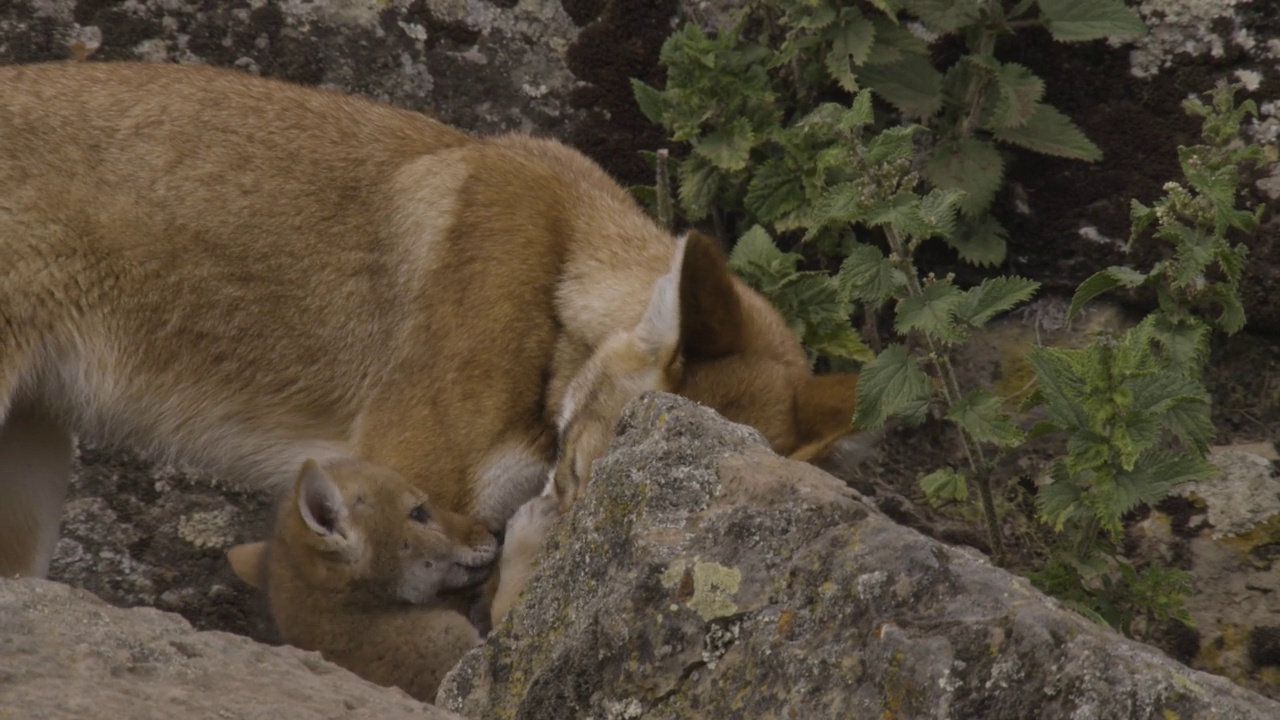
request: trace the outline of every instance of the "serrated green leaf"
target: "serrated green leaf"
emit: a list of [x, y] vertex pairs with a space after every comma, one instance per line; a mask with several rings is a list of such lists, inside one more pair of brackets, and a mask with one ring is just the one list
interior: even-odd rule
[[1185, 226], [1178, 225], [1176, 229], [1180, 237], [1175, 253], [1176, 259], [1173, 265], [1173, 287], [1183, 287], [1204, 282], [1204, 273], [1214, 256], [1213, 249], [1208, 240], [1199, 232]]
[[1069, 118], [1048, 104], [1037, 103], [1033, 112], [1024, 125], [994, 130], [993, 135], [998, 140], [1019, 146], [1043, 154], [1071, 159], [1078, 159], [1092, 162], [1102, 159], [1102, 153]]
[[1156, 219], [1156, 214], [1154, 208], [1146, 206], [1137, 200], [1132, 198], [1131, 203], [1131, 214], [1132, 228], [1129, 243], [1131, 247], [1135, 241]]
[[868, 199], [864, 194], [864, 182], [850, 181], [836, 184], [828, 188], [813, 207], [809, 223], [810, 227], [805, 239], [810, 239], [828, 225], [842, 225], [863, 220], [869, 209]]
[[872, 22], [859, 13], [853, 12], [848, 15], [840, 27], [832, 34], [830, 48], [826, 57], [826, 67], [831, 76], [841, 88], [850, 93], [857, 92], [859, 88], [854, 68], [865, 63], [875, 42], [875, 27]]
[[982, 327], [997, 315], [1029, 300], [1040, 287], [1040, 283], [1015, 276], [999, 276], [985, 279], [980, 285], [966, 290], [956, 308], [955, 318], [976, 328]]
[[1132, 473], [1122, 474], [1117, 477], [1117, 484], [1125, 487], [1126, 494], [1147, 505], [1154, 505], [1165, 499], [1172, 488], [1185, 483], [1196, 483], [1210, 481], [1217, 473], [1216, 468], [1204, 458], [1157, 449], [1144, 454]]
[[663, 125], [664, 98], [662, 92], [633, 77], [630, 82], [637, 103], [641, 111], [649, 121], [657, 125]]
[[1198, 380], [1170, 371], [1159, 371], [1152, 374], [1134, 378], [1126, 384], [1132, 390], [1131, 412], [1149, 414], [1160, 418], [1176, 405], [1187, 403], [1209, 405], [1209, 397]]
[[922, 221], [927, 228], [929, 236], [950, 236], [955, 230], [958, 209], [966, 196], [966, 191], [955, 188], [934, 188], [922, 197], [919, 204], [919, 215]]
[[1136, 288], [1147, 280], [1147, 275], [1140, 272], [1124, 266], [1112, 266], [1094, 274], [1081, 283], [1074, 294], [1066, 316], [1066, 322], [1070, 323], [1078, 311], [1087, 303], [1098, 296], [1117, 287]]
[[1140, 37], [1146, 34], [1147, 28], [1135, 11], [1125, 6], [1121, 0], [1037, 0], [1047, 28], [1055, 40], [1066, 42], [1086, 41], [1107, 38], [1127, 39]]
[[837, 284], [844, 296], [866, 302], [877, 307], [891, 297], [907, 284], [907, 276], [892, 263], [878, 248], [860, 243], [855, 243], [842, 263], [836, 277]]
[[967, 482], [965, 476], [951, 468], [943, 468], [920, 478], [919, 482], [929, 502], [935, 506], [946, 501], [965, 501], [968, 497]]
[[928, 47], [922, 40], [898, 24], [897, 20], [891, 17], [875, 16], [871, 20], [875, 28], [876, 43], [865, 65], [869, 66], [896, 62], [909, 55], [924, 55], [928, 53]]
[[967, 194], [960, 204], [961, 212], [970, 217], [978, 217], [986, 212], [1002, 183], [1004, 162], [1000, 153], [991, 142], [981, 138], [972, 137], [953, 142], [945, 142], [935, 148], [924, 169], [924, 175], [934, 187], [963, 189]]
[[965, 335], [956, 327], [955, 314], [963, 298], [963, 292], [948, 280], [942, 279], [925, 286], [922, 290], [922, 295], [903, 298], [899, 303], [896, 310], [895, 331], [904, 334], [912, 330], [919, 330], [946, 343], [961, 342]]
[[984, 127], [989, 130], [1018, 127], [1024, 125], [1031, 117], [1044, 94], [1045, 86], [1043, 81], [1024, 66], [1016, 63], [1007, 63], [1000, 65], [995, 77], [995, 99], [991, 113], [985, 118]]
[[1101, 469], [1106, 469], [1112, 458], [1112, 449], [1107, 439], [1088, 429], [1077, 429], [1068, 436], [1068, 454], [1066, 460], [1066, 467], [1072, 476], [1078, 476], [1087, 472], [1094, 472]]
[[1248, 248], [1241, 244], [1231, 247], [1226, 247], [1225, 241], [1221, 250], [1216, 253], [1216, 258], [1229, 283], [1236, 285], [1241, 281], [1245, 260], [1248, 254]]
[[961, 259], [971, 264], [981, 266], [994, 266], [1003, 263], [1007, 250], [1007, 234], [1004, 228], [995, 218], [988, 214], [983, 216], [976, 222], [962, 222], [947, 240], [957, 251]]
[[784, 253], [775, 244], [767, 231], [759, 225], [754, 225], [737, 240], [730, 254], [729, 265], [734, 271], [741, 273], [749, 270], [751, 266], [762, 267], [771, 267], [784, 257]]
[[876, 203], [867, 209], [862, 221], [873, 228], [888, 224], [901, 235], [920, 238], [929, 237], [934, 234], [934, 229], [924, 221], [920, 211], [919, 197], [912, 192], [901, 192], [885, 201]]
[[1172, 370], [1191, 376], [1199, 376], [1208, 358], [1210, 331], [1208, 325], [1198, 319], [1175, 321], [1161, 313], [1156, 316], [1152, 325], [1152, 335], [1165, 351], [1165, 356]]
[[930, 29], [942, 32], [953, 32], [964, 26], [975, 24], [979, 17], [979, 9], [977, 0], [906, 0], [903, 8], [917, 17]]
[[859, 72], [859, 77], [864, 85], [870, 88], [908, 117], [929, 118], [941, 108], [942, 99], [941, 88], [942, 75], [935, 69], [927, 56], [911, 54], [905, 54], [895, 62], [865, 66]]
[[685, 216], [688, 220], [695, 221], [706, 217], [717, 194], [722, 176], [721, 172], [703, 157], [695, 154], [687, 157], [675, 165], [679, 179], [678, 193]]
[[841, 124], [842, 128], [849, 131], [856, 130], [872, 123], [874, 119], [872, 97], [871, 91], [865, 89], [858, 92], [851, 103], [846, 122]]
[[881, 426], [890, 415], [899, 415], [909, 422], [922, 420], [932, 397], [933, 389], [928, 377], [920, 367], [915, 357], [911, 356], [902, 344], [891, 344], [872, 360], [862, 367], [857, 388], [855, 423], [862, 428], [873, 428]]
[[865, 344], [860, 334], [848, 324], [835, 327], [823, 334], [808, 333], [806, 338], [808, 346], [819, 355], [842, 358], [864, 362], [868, 362], [874, 358], [875, 354], [873, 350]]
[[988, 442], [1003, 447], [1013, 447], [1024, 441], [1024, 435], [1001, 409], [1001, 400], [994, 394], [981, 390], [971, 392], [962, 398], [951, 408], [948, 417], [972, 437], [980, 442]]
[[[1080, 486], [1071, 482], [1055, 478], [1053, 482], [1040, 486], [1035, 497], [1038, 514], [1042, 522], [1050, 525], [1057, 531], [1061, 531], [1067, 519], [1079, 505], [1081, 494]], [[1065, 466], [1056, 472], [1051, 471], [1051, 476], [1066, 475]], [[1062, 463], [1058, 461], [1055, 465]]]
[[1238, 292], [1232, 287], [1222, 284], [1217, 284], [1210, 288], [1210, 297], [1220, 305], [1222, 310], [1217, 320], [1218, 327], [1229, 335], [1237, 332], [1244, 327], [1246, 320], [1245, 312]]
[[1165, 414], [1163, 419], [1166, 428], [1172, 432], [1187, 446], [1202, 454], [1206, 452], [1216, 436], [1216, 429], [1212, 423], [1209, 405], [1202, 403], [1183, 403], [1172, 406]]
[[745, 168], [750, 156], [750, 150], [758, 143], [749, 120], [740, 116], [729, 125], [699, 138], [694, 148], [695, 152], [708, 160], [720, 170], [735, 171]]
[[730, 257], [730, 267], [754, 288], [764, 294], [789, 318], [796, 314], [781, 306], [785, 299], [789, 284], [795, 283], [798, 276], [796, 267], [801, 258], [798, 254], [783, 252], [774, 244], [765, 230], [757, 225], [745, 233], [735, 245]]
[[1084, 395], [1085, 383], [1076, 370], [1070, 352], [1055, 348], [1035, 347], [1028, 353], [1028, 361], [1032, 366], [1051, 421], [1067, 429], [1088, 427], [1088, 418], [1079, 402]]
[[892, 18], [896, 15], [900, 8], [899, 4], [900, 0], [868, 0], [869, 4]]
[[915, 152], [913, 140], [913, 136], [922, 129], [919, 125], [889, 127], [873, 136], [867, 145], [864, 155], [864, 162], [868, 165], [874, 165], [912, 158]]
[[755, 169], [748, 184], [744, 201], [747, 207], [760, 221], [772, 223], [794, 211], [805, 202], [804, 189], [797, 172], [792, 169], [786, 161], [780, 158], [774, 158], [763, 163]]
[[822, 29], [832, 24], [837, 18], [836, 6], [826, 3], [803, 3], [794, 5], [792, 11], [788, 16], [791, 25], [796, 28], [812, 30]]

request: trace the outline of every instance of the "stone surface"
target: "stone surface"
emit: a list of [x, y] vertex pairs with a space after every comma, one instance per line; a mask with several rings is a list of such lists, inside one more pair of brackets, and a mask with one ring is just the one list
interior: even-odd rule
[[16, 0], [0, 4], [0, 64], [71, 59], [198, 62], [240, 68], [249, 72], [333, 87], [431, 113], [473, 132], [535, 128], [564, 135], [574, 116], [566, 101], [576, 83], [565, 58], [578, 30], [557, 0], [336, 0], [328, 3], [279, 0], [221, 3], [144, 0], [111, 3], [88, 0]]
[[81, 590], [46, 580], [0, 580], [0, 718], [38, 718], [42, 720], [197, 720], [223, 718], [242, 720], [376, 720], [449, 720], [457, 715], [413, 700], [401, 691], [373, 685], [307, 651], [264, 646], [235, 634], [196, 631], [181, 617], [149, 608], [117, 609]]
[[1168, 499], [1128, 531], [1136, 557], [1179, 567], [1190, 573], [1193, 591], [1186, 597], [1186, 607], [1195, 627], [1168, 626], [1162, 644], [1178, 657], [1197, 668], [1218, 674], [1271, 697], [1280, 697], [1280, 478], [1274, 463], [1277, 451], [1268, 443], [1213, 448], [1210, 457], [1220, 474], [1208, 483], [1175, 488]]
[[180, 613], [200, 629], [233, 631], [261, 641], [278, 643], [278, 637], [265, 611], [265, 600], [233, 575], [224, 553], [232, 544], [265, 538], [271, 522], [273, 498], [266, 493], [250, 490], [195, 472], [184, 472], [172, 466], [151, 463], [127, 452], [110, 453], [82, 443], [63, 517], [62, 536], [56, 549], [49, 577], [87, 589], [112, 604], [127, 606], [146, 605]]
[[649, 393], [627, 407], [612, 451], [598, 463], [591, 488], [554, 531], [525, 601], [445, 679], [437, 702], [470, 717], [717, 718], [921, 717], [992, 718], [1272, 718], [1280, 716], [1280, 705], [1214, 676], [1200, 673], [1073, 614], [974, 552], [949, 547], [893, 523], [861, 501], [856, 493], [817, 469], [773, 456], [754, 431], [728, 423], [710, 411], [673, 396]]

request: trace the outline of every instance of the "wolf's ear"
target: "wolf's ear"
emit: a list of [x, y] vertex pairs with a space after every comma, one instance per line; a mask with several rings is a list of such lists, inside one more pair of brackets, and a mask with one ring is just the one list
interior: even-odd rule
[[677, 355], [679, 349], [681, 329], [680, 296], [681, 268], [683, 259], [678, 251], [670, 273], [658, 279], [655, 285], [645, 314], [632, 333], [638, 347], [648, 361], [670, 373], [678, 372]]
[[309, 459], [304, 462], [296, 483], [297, 509], [301, 518], [324, 544], [342, 545], [352, 540], [352, 531], [349, 514], [340, 491], [329, 476], [314, 459]]
[[799, 388], [795, 398], [795, 414], [800, 446], [789, 457], [794, 460], [809, 461], [825, 454], [837, 440], [852, 432], [851, 423], [856, 404], [858, 375], [853, 373], [833, 374], [812, 376]]
[[227, 556], [234, 573], [243, 581], [256, 589], [265, 590], [265, 563], [266, 543], [260, 541], [235, 545], [227, 551]]
[[724, 251], [716, 240], [696, 231], [690, 231], [683, 242], [683, 253], [677, 253], [680, 262], [673, 269], [679, 276], [679, 304], [681, 345], [684, 356], [690, 360], [713, 359], [741, 350], [746, 326], [743, 310]]

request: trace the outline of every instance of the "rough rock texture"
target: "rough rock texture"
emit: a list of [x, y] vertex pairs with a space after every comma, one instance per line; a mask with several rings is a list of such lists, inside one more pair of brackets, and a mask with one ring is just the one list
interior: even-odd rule
[[566, 54], [578, 31], [558, 0], [340, 0], [307, 3], [297, 0], [255, 0], [223, 3], [152, 0], [105, 2], [98, 0], [17, 0], [0, 4], [0, 64], [64, 59], [180, 61], [236, 67], [252, 72], [312, 84], [322, 84], [431, 113], [469, 130], [538, 129], [563, 134], [573, 117], [565, 101], [576, 81], [567, 66]]
[[[1280, 17], [1272, 0], [1137, 0], [1131, 2], [1151, 30], [1146, 37], [1131, 43], [1055, 43], [1044, 31], [1024, 31], [998, 46], [1002, 60], [1024, 63], [1046, 82], [1046, 100], [1070, 116], [1103, 151], [1104, 160], [1092, 164], [1021, 153], [1013, 157], [997, 212], [1010, 231], [1009, 268], [1045, 283], [1045, 288], [1070, 293], [1085, 278], [1108, 265], [1129, 264], [1145, 268], [1153, 260], [1149, 247], [1135, 257], [1123, 252], [1130, 228], [1130, 198], [1149, 203], [1161, 194], [1164, 182], [1178, 178], [1177, 146], [1199, 142], [1200, 121], [1185, 114], [1180, 104], [1190, 93], [1206, 93], [1221, 79], [1245, 83], [1261, 114], [1245, 132], [1254, 142], [1271, 146], [1269, 166], [1250, 172], [1243, 187], [1254, 203], [1268, 204], [1280, 197], [1280, 153], [1275, 144], [1280, 132]], [[1280, 224], [1268, 217], [1249, 246], [1251, 251], [1242, 289], [1251, 328], [1273, 332], [1280, 327], [1280, 305], [1275, 302], [1280, 286]], [[1146, 307], [1154, 304], [1154, 297], [1139, 298]]]
[[129, 453], [109, 453], [84, 443], [80, 452], [63, 518], [62, 537], [56, 549], [50, 578], [88, 589], [110, 603], [127, 606], [146, 605], [178, 612], [200, 629], [234, 631], [262, 641], [279, 642], [266, 613], [263, 598], [233, 575], [224, 554], [232, 544], [264, 538], [270, 526], [273, 497], [195, 473], [184, 473], [171, 466], [151, 464]]
[[1175, 488], [1171, 497], [1128, 531], [1136, 556], [1179, 567], [1190, 573], [1194, 591], [1186, 598], [1186, 608], [1195, 624], [1192, 629], [1171, 623], [1163, 643], [1178, 658], [1199, 669], [1219, 674], [1271, 697], [1280, 697], [1280, 508], [1280, 477], [1274, 464], [1278, 455], [1270, 443], [1215, 448], [1209, 456], [1220, 472], [1212, 482]]
[[824, 472], [773, 456], [756, 433], [673, 395], [649, 394], [628, 406], [612, 451], [597, 465], [591, 488], [553, 534], [524, 604], [446, 678], [437, 702], [470, 717], [717, 718], [921, 717], [990, 718], [1272, 718], [1280, 716], [1280, 705], [1214, 676], [1199, 673], [1064, 610], [1019, 578], [993, 567], [975, 553], [943, 545], [889, 521]]
[[240, 636], [219, 632], [197, 632], [178, 615], [147, 608], [124, 610], [109, 606], [87, 592], [45, 580], [0, 580], [0, 718], [38, 718], [42, 720], [198, 720], [220, 718], [243, 720], [337, 720], [418, 718], [424, 720], [449, 720], [457, 715], [415, 701], [399, 690], [379, 687], [321, 659], [317, 653], [263, 646]]

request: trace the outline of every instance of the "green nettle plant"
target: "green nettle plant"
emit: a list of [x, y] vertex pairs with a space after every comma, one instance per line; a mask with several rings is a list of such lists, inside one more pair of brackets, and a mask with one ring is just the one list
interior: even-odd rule
[[[1005, 231], [988, 211], [1003, 180], [1005, 161], [1001, 145], [1090, 162], [1101, 158], [1101, 151], [1063, 114], [1044, 101], [1045, 83], [1022, 64], [1000, 62], [994, 55], [998, 38], [1031, 27], [1044, 27], [1056, 41], [1073, 42], [1144, 34], [1143, 22], [1119, 0], [872, 0], [864, 7], [834, 0], [747, 0], [733, 29], [711, 38], [696, 25], [687, 25], [666, 41], [660, 58], [668, 69], [667, 87], [661, 91], [633, 80], [640, 107], [651, 120], [667, 128], [676, 142], [689, 142], [693, 151], [678, 164], [680, 202], [687, 219], [700, 220], [715, 210], [743, 221], [721, 231], [734, 237], [756, 223], [776, 234], [797, 229], [821, 192], [824, 169], [811, 163], [823, 140], [797, 130], [797, 122], [826, 99], [867, 88], [930, 131], [921, 136], [930, 146], [921, 173], [933, 188], [965, 190], [955, 228], [945, 238], [968, 262], [997, 265], [1005, 256]], [[965, 51], [943, 72], [934, 68], [925, 38], [942, 34], [963, 37]], [[843, 257], [842, 232], [810, 238], [821, 253]], [[917, 20], [909, 28], [899, 16], [904, 12]]]
[[[920, 479], [924, 494], [935, 504], [965, 501], [975, 487], [995, 562], [1006, 558], [991, 480], [999, 461], [1026, 441], [1015, 400], [961, 385], [951, 364], [952, 351], [993, 318], [1027, 301], [1039, 287], [1033, 280], [999, 275], [968, 289], [918, 268], [916, 253], [931, 238], [949, 242], [970, 262], [996, 262], [1004, 256], [1003, 232], [987, 214], [1005, 169], [1000, 145], [1092, 161], [1101, 154], [1063, 115], [1043, 102], [1044, 84], [1022, 66], [1000, 63], [993, 55], [996, 37], [1038, 24], [1062, 42], [1141, 33], [1143, 25], [1117, 0], [878, 0], [849, 8], [830, 0], [747, 0], [734, 29], [712, 37], [690, 24], [668, 39], [661, 56], [669, 74], [663, 91], [633, 82], [641, 109], [688, 150], [680, 159], [658, 157], [659, 177], [674, 169], [679, 209], [687, 220], [714, 220], [721, 234], [739, 238], [730, 259], [732, 267], [782, 311], [812, 356], [834, 364], [862, 362], [856, 425], [874, 429], [894, 416], [907, 423], [941, 417], [955, 426], [964, 455], [956, 467], [939, 469]], [[1037, 512], [1063, 539], [1036, 578], [1040, 585], [1095, 617], [1131, 633], [1135, 622], [1180, 618], [1186, 576], [1163, 568], [1134, 568], [1116, 552], [1122, 516], [1140, 502], [1155, 503], [1176, 483], [1209, 477], [1204, 454], [1213, 432], [1200, 376], [1210, 334], [1198, 310], [1209, 302], [1222, 309], [1217, 325], [1231, 331], [1243, 323], [1237, 291], [1243, 251], [1223, 239], [1230, 228], [1248, 229], [1257, 216], [1235, 210], [1236, 168], [1246, 157], [1228, 147], [1248, 109], [1235, 109], [1229, 96], [1216, 96], [1213, 106], [1192, 105], [1205, 116], [1209, 146], [1182, 150], [1189, 188], [1174, 184], [1151, 209], [1135, 204], [1135, 240], [1153, 227], [1156, 239], [1174, 243], [1173, 256], [1144, 274], [1125, 267], [1110, 268], [1082, 284], [1069, 313], [1107, 289], [1154, 287], [1161, 308], [1131, 332], [1076, 351], [1037, 350], [1032, 360], [1041, 386], [1030, 396], [1048, 418], [1029, 433], [1069, 432], [1068, 450], [1037, 493]], [[875, 354], [850, 322], [857, 309], [872, 318], [888, 312], [897, 338]], [[923, 33], [954, 32], [968, 50], [942, 73], [929, 62]], [[887, 127], [875, 124], [873, 93], [914, 123]], [[663, 180], [653, 198], [667, 223], [671, 211]], [[898, 15], [903, 10], [919, 22], [909, 32]]]
[[[986, 447], [1016, 447], [1024, 437], [1002, 409], [1000, 399], [984, 390], [965, 391], [958, 382], [950, 361], [950, 350], [998, 314], [1030, 298], [1039, 283], [1015, 277], [994, 277], [973, 288], [961, 289], [948, 278], [921, 277], [912, 256], [929, 237], [945, 237], [954, 231], [965, 193], [956, 189], [933, 189], [921, 194], [919, 175], [910, 169], [914, 149], [913, 136], [924, 131], [918, 126], [892, 128], [873, 135], [866, 132], [872, 120], [871, 98], [862, 90], [849, 107], [826, 103], [797, 123], [813, 137], [828, 136], [833, 143], [818, 153], [832, 164], [824, 172], [818, 198], [801, 223], [806, 237], [841, 234], [846, 257], [836, 274], [797, 271], [798, 255], [781, 252], [759, 224], [737, 242], [730, 264], [751, 283], [773, 296], [793, 299], [798, 305], [782, 304], [781, 309], [811, 333], [821, 319], [823, 337], [835, 337], [839, 329], [857, 339], [849, 324], [849, 302], [855, 300], [872, 309], [894, 302], [895, 330], [927, 350], [915, 354], [903, 343], [893, 343], [862, 366], [855, 423], [866, 428], [878, 427], [893, 415], [909, 423], [922, 421], [932, 408], [945, 415], [959, 428], [971, 477], [977, 481], [994, 557], [1004, 555], [989, 480], [992, 465]], [[969, 492], [965, 473], [946, 468], [922, 479], [926, 493], [934, 500], [965, 499]], [[879, 229], [890, 251], [856, 240], [855, 227]], [[821, 297], [826, 304], [806, 305], [806, 301]]]
[[[1123, 515], [1143, 503], [1154, 506], [1177, 484], [1211, 479], [1214, 470], [1204, 457], [1214, 435], [1209, 396], [1202, 383], [1211, 331], [1237, 332], [1246, 322], [1238, 290], [1247, 248], [1228, 240], [1231, 230], [1247, 233], [1255, 230], [1263, 208], [1251, 212], [1236, 208], [1240, 166], [1263, 159], [1261, 148], [1236, 143], [1244, 117], [1257, 114], [1253, 101], [1234, 104], [1234, 88], [1223, 84], [1213, 94], [1210, 105], [1189, 99], [1185, 109], [1204, 118], [1204, 144], [1178, 149], [1186, 184], [1166, 183], [1165, 194], [1151, 208], [1133, 200], [1131, 247], [1148, 234], [1171, 250], [1146, 273], [1124, 266], [1109, 267], [1082, 283], [1071, 303], [1069, 318], [1095, 296], [1117, 287], [1154, 289], [1159, 308], [1120, 337], [1105, 337], [1083, 349], [1036, 348], [1030, 358], [1040, 385], [1035, 399], [1042, 402], [1048, 417], [1033, 433], [1061, 430], [1069, 433], [1067, 455], [1054, 461], [1036, 499], [1040, 518], [1060, 532], [1061, 543], [1045, 568], [1032, 576], [1043, 588], [1132, 635], [1134, 622], [1142, 618], [1144, 636], [1169, 618], [1189, 622], [1181, 598], [1190, 587], [1185, 572], [1153, 565], [1139, 571], [1120, 555]], [[1214, 308], [1217, 315], [1203, 316], [1204, 308]]]

